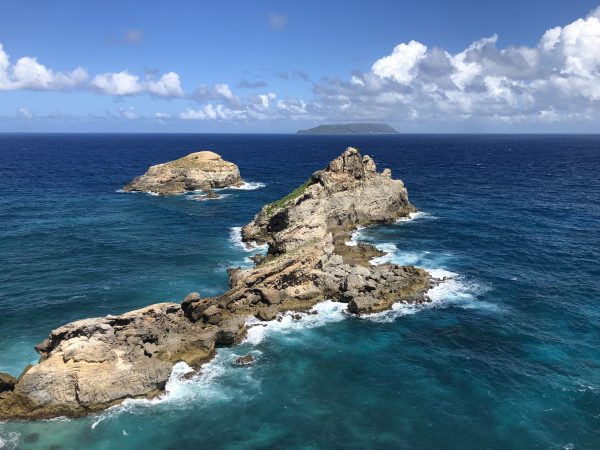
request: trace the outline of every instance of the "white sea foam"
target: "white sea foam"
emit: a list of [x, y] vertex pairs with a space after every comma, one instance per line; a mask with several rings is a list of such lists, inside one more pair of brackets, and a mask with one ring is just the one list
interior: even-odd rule
[[401, 223], [410, 222], [421, 219], [437, 219], [437, 217], [430, 214], [430, 213], [422, 211], [416, 211], [418, 212], [413, 212], [411, 213], [406, 217], [399, 218], [396, 222], [397, 223]]
[[266, 184], [261, 182], [244, 182], [242, 185], [238, 186], [234, 186], [230, 187], [230, 189], [243, 190], [254, 190], [262, 188], [266, 186]]
[[312, 328], [322, 326], [328, 323], [337, 322], [343, 320], [348, 316], [346, 304], [327, 300], [316, 305], [308, 312], [292, 312], [280, 313], [275, 320], [264, 322], [250, 316], [245, 323], [248, 328], [247, 336], [244, 342], [252, 345], [256, 345], [263, 341], [268, 335], [276, 333], [285, 334], [308, 328]]
[[10, 432], [5, 435], [0, 433], [0, 450], [10, 450], [18, 448], [20, 438], [20, 434], [16, 432]]
[[429, 298], [430, 302], [421, 304], [397, 303], [393, 304], [391, 309], [383, 312], [364, 315], [361, 318], [377, 322], [393, 322], [399, 317], [415, 313], [427, 309], [451, 306], [456, 306], [467, 309], [482, 309], [497, 312], [500, 310], [497, 305], [476, 299], [478, 296], [487, 290], [487, 288], [473, 282], [467, 280], [458, 274], [441, 268], [434, 269], [426, 269], [436, 282], [435, 286], [428, 290], [426, 294]]
[[344, 243], [348, 246], [356, 246], [358, 243], [363, 237], [361, 233], [365, 228], [365, 227], [360, 226], [356, 228], [356, 230], [351, 233], [350, 241]]
[[241, 227], [231, 227], [229, 235], [230, 240], [233, 244], [235, 246], [242, 249], [247, 252], [252, 252], [254, 253], [267, 251], [269, 245], [265, 244], [260, 245], [253, 241], [249, 242], [244, 242], [242, 239]]
[[486, 286], [481, 285], [445, 268], [444, 263], [449, 255], [439, 254], [433, 254], [428, 251], [416, 251], [408, 252], [400, 251], [394, 243], [381, 243], [375, 245], [377, 249], [384, 251], [384, 255], [371, 259], [370, 264], [377, 265], [387, 263], [392, 263], [402, 265], [412, 265], [426, 270], [437, 283], [426, 294], [432, 302], [417, 305], [413, 304], [398, 303], [394, 304], [391, 310], [362, 316], [368, 319], [383, 322], [390, 322], [401, 316], [414, 313], [425, 308], [453, 305], [468, 309], [474, 308], [495, 311], [501, 310], [498, 306], [484, 301], [478, 300], [478, 296], [487, 290]]
[[230, 349], [219, 350], [211, 361], [202, 365], [199, 371], [191, 377], [187, 375], [195, 371], [184, 362], [180, 362], [174, 365], [170, 376], [166, 384], [164, 393], [152, 399], [127, 399], [119, 405], [114, 406], [99, 414], [89, 428], [93, 430], [102, 422], [123, 413], [134, 413], [141, 410], [159, 405], [170, 407], [184, 405], [197, 398], [201, 398], [205, 400], [225, 399], [229, 398], [226, 390], [221, 389], [215, 381], [224, 375], [231, 365]]
[[219, 200], [230, 196], [232, 194], [219, 194], [219, 196], [215, 198], [213, 198], [209, 197], [205, 194], [201, 195], [193, 195], [186, 197], [190, 200], [199, 201], [206, 201]]

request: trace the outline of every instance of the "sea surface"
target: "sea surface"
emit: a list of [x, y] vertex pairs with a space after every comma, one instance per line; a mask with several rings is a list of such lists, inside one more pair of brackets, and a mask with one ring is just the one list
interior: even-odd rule
[[[0, 135], [0, 370], [15, 375], [38, 358], [33, 348], [54, 328], [74, 320], [123, 312], [160, 301], [179, 301], [192, 290], [210, 296], [227, 290], [226, 267], [247, 264], [250, 253], [239, 241], [239, 227], [249, 222], [262, 205], [285, 195], [349, 146], [355, 146], [402, 179], [420, 213], [400, 223], [360, 230], [353, 239], [373, 242], [389, 253], [373, 263], [391, 261], [419, 266], [450, 279], [431, 291], [432, 304], [419, 308], [405, 306], [363, 318], [349, 317], [340, 303], [326, 302], [317, 307], [319, 314], [253, 328], [242, 346], [222, 350], [192, 381], [179, 378], [188, 368], [178, 363], [162, 399], [135, 401], [83, 419], [0, 423], [0, 449], [256, 449], [260, 448], [425, 449], [600, 449], [600, 136], [420, 135], [374, 136], [212, 135], [53, 135]], [[247, 183], [243, 189], [224, 189], [220, 200], [196, 201], [193, 194], [168, 197], [120, 193], [122, 186], [148, 166], [207, 148], [238, 164]], [[231, 359], [250, 352], [257, 358], [251, 367], [234, 367]]]

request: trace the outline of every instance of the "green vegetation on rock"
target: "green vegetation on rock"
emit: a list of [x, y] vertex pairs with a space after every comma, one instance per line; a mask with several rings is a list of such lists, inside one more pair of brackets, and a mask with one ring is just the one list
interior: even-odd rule
[[264, 209], [265, 214], [270, 215], [276, 211], [280, 209], [284, 208], [290, 205], [306, 191], [306, 189], [314, 183], [313, 179], [309, 179], [297, 188], [282, 198], [271, 203], [265, 206]]

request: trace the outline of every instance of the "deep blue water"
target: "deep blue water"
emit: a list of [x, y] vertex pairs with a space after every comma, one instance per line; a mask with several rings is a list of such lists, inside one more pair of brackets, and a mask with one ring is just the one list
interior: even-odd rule
[[[322, 305], [320, 314], [295, 323], [272, 324], [261, 336], [254, 333], [242, 347], [222, 350], [195, 380], [169, 382], [170, 393], [162, 401], [137, 401], [86, 419], [0, 424], [0, 448], [158, 448], [313, 448], [600, 449], [600, 136], [384, 136], [328, 137], [268, 135], [0, 135], [0, 370], [18, 375], [24, 366], [37, 360], [33, 347], [54, 328], [72, 320], [122, 312], [159, 301], [181, 300], [190, 290], [212, 295], [227, 289], [226, 267], [243, 263], [248, 254], [230, 238], [230, 228], [246, 224], [264, 203], [280, 198], [352, 144], [405, 181], [412, 202], [425, 213], [411, 221], [361, 231], [355, 238], [374, 242], [390, 252], [386, 259], [454, 273], [454, 278], [431, 293], [433, 305], [422, 309], [401, 308], [365, 319], [349, 318], [333, 303]], [[266, 185], [257, 190], [226, 190], [221, 200], [198, 202], [188, 196], [162, 197], [117, 192], [125, 183], [154, 163], [170, 160], [200, 149], [209, 149], [238, 164], [245, 180]], [[231, 357], [253, 351], [258, 361], [249, 368], [232, 368]]]

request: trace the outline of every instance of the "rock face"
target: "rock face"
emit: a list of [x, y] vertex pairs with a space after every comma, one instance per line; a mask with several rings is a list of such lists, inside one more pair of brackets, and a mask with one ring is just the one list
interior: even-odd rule
[[235, 164], [223, 160], [218, 154], [208, 151], [194, 152], [179, 159], [165, 163], [151, 166], [145, 174], [137, 177], [124, 187], [124, 191], [129, 192], [135, 191], [155, 193], [161, 195], [179, 194], [188, 191], [200, 190], [209, 191], [215, 188], [221, 188], [241, 185], [243, 181], [238, 168]]
[[313, 174], [308, 181], [285, 197], [264, 207], [242, 231], [244, 240], [268, 244], [268, 254], [251, 269], [229, 269], [230, 290], [218, 297], [204, 298], [197, 293], [188, 294], [181, 304], [162, 303], [118, 316], [78, 321], [54, 330], [46, 340], [36, 347], [41, 356], [39, 364], [25, 370], [12, 390], [0, 394], [0, 419], [55, 417], [61, 415], [78, 416], [116, 404], [127, 398], [155, 396], [163, 390], [174, 364], [181, 360], [195, 367], [210, 358], [216, 346], [234, 345], [244, 337], [246, 316], [254, 316], [262, 320], [273, 320], [279, 312], [308, 309], [318, 302], [328, 298], [347, 303], [350, 313], [370, 313], [389, 309], [394, 302], [424, 302], [431, 282], [427, 273], [421, 269], [388, 264], [373, 266], [368, 261], [381, 253], [368, 244], [346, 246], [352, 231], [359, 226], [391, 222], [414, 211], [402, 181], [392, 179], [389, 169], [379, 173], [373, 160], [350, 147], [324, 169]]

